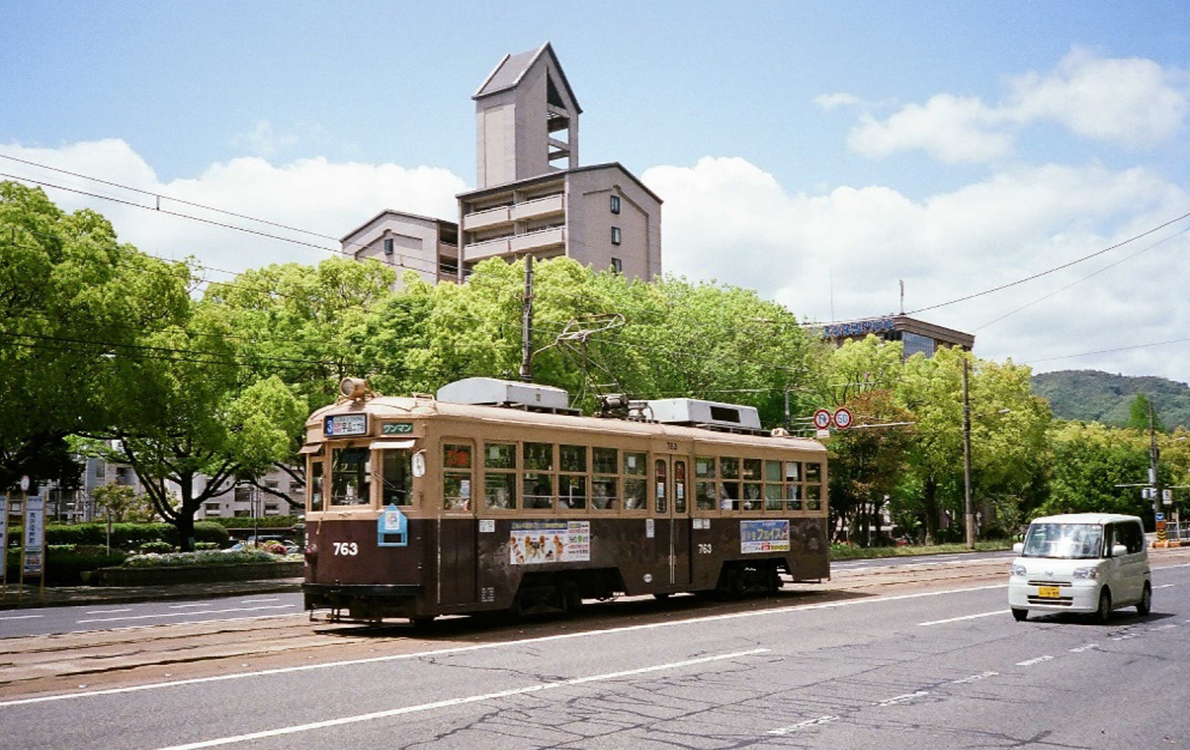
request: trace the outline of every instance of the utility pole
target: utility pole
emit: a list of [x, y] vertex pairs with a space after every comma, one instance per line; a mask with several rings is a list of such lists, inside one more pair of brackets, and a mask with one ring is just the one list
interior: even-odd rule
[[533, 255], [525, 255], [525, 282], [523, 300], [522, 340], [522, 359], [520, 371], [521, 382], [532, 382], [532, 319], [533, 315], [532, 304], [533, 295], [532, 284], [532, 277]]
[[969, 392], [969, 364], [968, 359], [964, 357], [963, 364], [963, 437], [964, 459], [964, 500], [965, 522], [965, 541], [968, 549], [974, 549], [975, 543], [975, 527], [971, 493], [971, 445], [970, 438], [971, 430]]
[[[1150, 398], [1149, 403], [1150, 431], [1150, 460], [1149, 477], [1150, 491], [1153, 496], [1154, 532], [1161, 530], [1160, 520], [1161, 516], [1161, 488], [1158, 481], [1158, 470], [1159, 451], [1156, 439], [1154, 406]], [[1162, 533], [1159, 537], [1163, 537]]]

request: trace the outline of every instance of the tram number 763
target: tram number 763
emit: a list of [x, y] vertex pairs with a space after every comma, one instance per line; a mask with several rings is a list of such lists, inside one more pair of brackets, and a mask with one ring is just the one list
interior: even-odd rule
[[333, 542], [334, 556], [356, 556], [358, 553], [358, 544], [355, 542]]

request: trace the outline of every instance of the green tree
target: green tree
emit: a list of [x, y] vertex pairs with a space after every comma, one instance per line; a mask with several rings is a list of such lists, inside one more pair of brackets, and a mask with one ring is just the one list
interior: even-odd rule
[[95, 504], [105, 511], [104, 516], [114, 523], [133, 522], [152, 522], [158, 518], [151, 501], [144, 495], [137, 495], [133, 487], [111, 483], [95, 488], [91, 494]]
[[893, 394], [887, 390], [870, 390], [856, 394], [845, 404], [854, 416], [854, 427], [834, 432], [827, 443], [830, 453], [830, 510], [836, 529], [847, 529], [847, 539], [865, 544], [873, 537], [878, 544], [882, 538], [881, 519], [886, 501], [894, 491], [904, 471], [905, 458], [913, 440], [909, 413], [895, 404]]
[[1129, 406], [1129, 415], [1127, 427], [1133, 430], [1148, 431], [1151, 425], [1156, 430], [1164, 433], [1165, 429], [1149, 398], [1144, 394], [1139, 393], [1134, 396]]
[[189, 305], [186, 265], [157, 261], [118, 241], [112, 225], [99, 214], [85, 209], [68, 215], [52, 203], [40, 189], [0, 181], [0, 394], [0, 487], [10, 486], [15, 478], [27, 473], [38, 479], [69, 479], [77, 472], [65, 458], [67, 434], [107, 428], [112, 422], [112, 399], [135, 387], [124, 364], [129, 359], [155, 356], [155, 351], [145, 348], [147, 336], [182, 320]]

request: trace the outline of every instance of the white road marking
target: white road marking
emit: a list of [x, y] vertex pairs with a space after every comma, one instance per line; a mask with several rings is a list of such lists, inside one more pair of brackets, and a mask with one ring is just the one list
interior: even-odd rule
[[[178, 612], [117, 617], [95, 618], [76, 620], [79, 624], [88, 623], [168, 618], [191, 616], [194, 612]], [[268, 606], [245, 607], [210, 610], [203, 614], [217, 614], [265, 610], [286, 609], [295, 605], [270, 605]]]
[[268, 598], [246, 599], [241, 601], [242, 604], [254, 604], [272, 602], [279, 601], [281, 597], [272, 597]]
[[212, 602], [200, 602], [196, 603], [190, 603], [169, 605], [171, 609], [198, 608], [203, 608], [212, 606]]
[[1009, 610], [1000, 609], [998, 610], [976, 614], [956, 617], [919, 623], [918, 626], [931, 626], [992, 616], [1007, 614]]
[[41, 618], [45, 615], [37, 614], [27, 614], [25, 615], [18, 615], [0, 616], [0, 621], [11, 620], [20, 620]]
[[1055, 658], [1051, 655], [1044, 655], [1033, 659], [1032, 659], [1016, 663], [1016, 666], [1020, 666], [1024, 667], [1031, 666], [1051, 660]]
[[986, 671], [981, 673], [952, 681], [952, 684], [968, 684], [999, 675], [999, 673], [994, 671]]
[[[252, 678], [308, 671], [449, 655], [492, 649], [514, 647], [561, 640], [630, 634], [640, 631], [685, 626], [733, 619], [794, 614], [806, 611], [839, 608], [946, 595], [1008, 587], [1006, 583], [937, 591], [857, 599], [811, 605], [795, 605], [764, 610], [714, 615], [688, 619], [537, 637], [513, 641], [479, 644], [428, 651], [295, 666], [147, 684], [118, 688], [0, 701], [0, 707], [66, 700], [167, 688], [220, 681]], [[132, 629], [146, 626], [128, 626]]]
[[768, 734], [781, 735], [800, 730], [833, 722], [838, 720], [839, 716], [828, 716], [830, 715], [804, 721], [785, 727], [769, 730]]
[[443, 700], [422, 704], [274, 729], [174, 746], [161, 750], [195, 750], [315, 730], [439, 709], [573, 686], [674, 669], [765, 653], [769, 649], [759, 648], [750, 650], [704, 657], [616, 672], [538, 684], [496, 692]]
[[1099, 648], [1097, 644], [1092, 643], [1077, 647], [1069, 649], [1070, 653], [1082, 653], [1088, 651], [1094, 650]]
[[918, 691], [901, 695], [886, 699], [873, 704], [880, 707], [886, 707], [908, 702], [920, 697], [924, 697], [930, 693], [927, 691]]
[[133, 608], [121, 608], [117, 609], [91, 610], [83, 613], [87, 615], [94, 615], [113, 614], [133, 611]]

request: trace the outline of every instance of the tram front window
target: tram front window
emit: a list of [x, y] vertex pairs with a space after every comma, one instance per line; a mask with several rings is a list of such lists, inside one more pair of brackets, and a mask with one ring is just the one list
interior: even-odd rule
[[370, 505], [368, 448], [359, 447], [334, 449], [332, 453], [332, 487], [330, 504], [338, 506]]
[[391, 450], [387, 449], [382, 451], [382, 482], [381, 499], [384, 506], [392, 505], [407, 506], [412, 504], [412, 483], [411, 450]]

